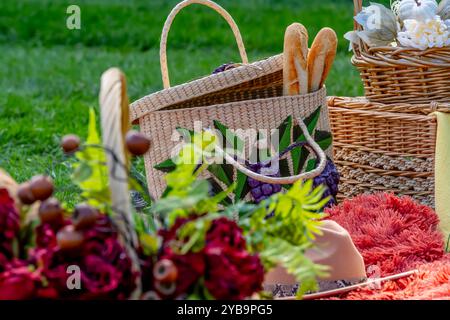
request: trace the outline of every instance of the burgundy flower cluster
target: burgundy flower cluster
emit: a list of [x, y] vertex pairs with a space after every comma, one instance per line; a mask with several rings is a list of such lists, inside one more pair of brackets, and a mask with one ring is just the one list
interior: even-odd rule
[[[132, 262], [118, 238], [118, 234], [110, 218], [85, 205], [77, 206], [71, 219], [65, 218], [61, 207], [56, 199], [51, 198], [41, 203], [39, 214], [41, 222], [34, 230], [35, 245], [26, 252], [21, 248], [23, 259], [18, 258], [13, 250], [19, 238], [20, 226], [19, 214], [12, 199], [6, 190], [0, 188], [0, 299], [128, 299], [136, 286], [136, 280], [139, 275], [132, 271]], [[176, 250], [174, 244], [182, 242], [178, 235], [179, 227], [199, 217], [178, 218], [172, 227], [159, 233], [163, 240], [157, 259], [140, 254], [143, 284], [143, 289], [156, 292], [160, 298], [172, 299], [185, 297], [197, 290], [216, 299], [243, 299], [259, 291], [263, 282], [264, 270], [258, 256], [250, 254], [246, 249], [246, 242], [241, 230], [236, 223], [226, 218], [219, 218], [212, 221], [205, 236], [205, 244], [203, 248], [183, 254]], [[68, 271], [72, 265], [79, 271], [80, 288], [71, 289], [68, 284], [72, 273]]]
[[39, 275], [31, 270], [24, 261], [21, 261], [14, 257], [13, 246], [16, 240], [20, 230], [20, 223], [19, 214], [13, 200], [6, 189], [0, 187], [0, 300], [9, 299], [25, 299], [33, 297], [35, 286], [39, 281]]
[[223, 217], [214, 220], [206, 234], [204, 248], [198, 252], [190, 252], [183, 254], [174, 251], [172, 247], [173, 242], [178, 242], [177, 232], [181, 226], [193, 219], [184, 219], [178, 218], [171, 229], [159, 232], [163, 239], [163, 246], [159, 261], [171, 261], [175, 267], [178, 275], [183, 275], [172, 279], [173, 283], [165, 284], [156, 279], [154, 288], [161, 298], [175, 298], [190, 294], [200, 282], [204, 285], [208, 292], [216, 299], [243, 299], [252, 295], [260, 290], [264, 276], [264, 270], [258, 255], [251, 255], [246, 249], [246, 243], [241, 230], [235, 222]]
[[20, 229], [20, 225], [19, 214], [16, 208], [14, 201], [10, 196], [7, 190], [1, 187], [0, 192], [0, 273], [4, 270], [8, 263], [13, 257], [13, 243], [18, 234]]
[[[136, 274], [132, 272], [132, 263], [125, 250], [118, 240], [118, 235], [109, 218], [105, 215], [99, 215], [94, 224], [81, 232], [83, 238], [81, 243], [73, 247], [63, 248], [57, 239], [62, 229], [70, 229], [71, 221], [65, 221], [57, 225], [43, 224], [37, 228], [37, 246], [32, 255], [35, 264], [40, 266], [40, 273], [46, 280], [48, 287], [52, 289], [55, 298], [94, 299], [127, 299], [135, 288]], [[71, 266], [77, 266], [80, 271], [81, 281], [80, 289], [70, 290], [67, 285], [67, 280], [70, 275], [67, 270]], [[78, 241], [69, 237], [66, 241]]]
[[[13, 243], [17, 240], [20, 229], [19, 215], [15, 206], [14, 201], [5, 189], [0, 189], [0, 299], [29, 299], [33, 298], [78, 299], [127, 299], [135, 288], [137, 274], [132, 271], [132, 263], [125, 250], [118, 239], [118, 234], [107, 215], [99, 214], [94, 216], [88, 226], [85, 222], [81, 229], [75, 227], [76, 222], [80, 228], [80, 221], [74, 221], [57, 215], [51, 220], [43, 221], [41, 214], [41, 223], [35, 230], [36, 246], [27, 252], [27, 257], [21, 260], [13, 255]], [[71, 275], [69, 266], [75, 266], [79, 271], [80, 288], [70, 289], [68, 285], [68, 280]], [[55, 210], [49, 211], [47, 206], [47, 211], [52, 215]]]

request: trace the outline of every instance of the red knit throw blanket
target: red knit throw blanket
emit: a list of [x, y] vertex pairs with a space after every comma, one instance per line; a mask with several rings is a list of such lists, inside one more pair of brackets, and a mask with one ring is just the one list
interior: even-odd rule
[[374, 195], [360, 195], [350, 200], [346, 200], [338, 206], [327, 210], [330, 219], [334, 220], [348, 230], [356, 246], [364, 258], [366, 266], [370, 272], [378, 272], [381, 277], [415, 269], [419, 269], [418, 273], [409, 277], [384, 283], [378, 288], [369, 287], [357, 290], [337, 298], [346, 299], [450, 299], [450, 254], [444, 254], [444, 240], [437, 229], [438, 217], [431, 208], [419, 204], [407, 196], [399, 198], [393, 195], [384, 193], [379, 193]]

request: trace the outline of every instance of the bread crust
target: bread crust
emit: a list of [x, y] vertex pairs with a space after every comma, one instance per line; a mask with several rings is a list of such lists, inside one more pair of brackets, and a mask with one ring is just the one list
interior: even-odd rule
[[315, 92], [323, 86], [334, 61], [336, 55], [337, 43], [338, 42], [336, 34], [332, 28], [322, 28], [319, 32], [314, 40], [308, 55], [307, 63], [308, 67], [308, 74], [309, 92]]
[[284, 95], [295, 95], [308, 93], [308, 67], [307, 63], [308, 49], [308, 33], [305, 27], [299, 23], [294, 23], [287, 27], [284, 40], [283, 71], [283, 87]]

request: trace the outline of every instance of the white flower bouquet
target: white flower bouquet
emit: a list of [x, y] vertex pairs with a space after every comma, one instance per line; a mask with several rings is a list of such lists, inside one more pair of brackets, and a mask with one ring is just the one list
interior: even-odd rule
[[435, 0], [398, 0], [390, 4], [392, 5], [390, 9], [380, 4], [372, 3], [367, 7], [363, 7], [361, 11], [354, 18], [357, 23], [362, 27], [362, 30], [349, 31], [344, 37], [352, 43], [358, 43], [362, 41], [370, 47], [389, 46], [397, 47], [398, 46], [416, 48], [422, 50], [426, 50], [427, 48], [446, 47], [450, 46], [450, 0], [443, 0], [439, 3]]

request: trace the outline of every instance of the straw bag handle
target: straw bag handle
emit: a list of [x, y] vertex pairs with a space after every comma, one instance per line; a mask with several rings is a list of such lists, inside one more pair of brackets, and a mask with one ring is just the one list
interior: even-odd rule
[[306, 126], [302, 120], [298, 118], [298, 123], [305, 137], [307, 143], [304, 147], [311, 148], [313, 152], [317, 155], [319, 160], [319, 164], [314, 170], [296, 175], [284, 177], [274, 177], [262, 175], [250, 170], [241, 164], [237, 161], [220, 147], [216, 146], [216, 150], [220, 153], [223, 154], [226, 161], [240, 171], [249, 177], [250, 177], [261, 182], [273, 184], [291, 184], [301, 179], [307, 180], [316, 177], [322, 173], [326, 165], [327, 158], [324, 152], [318, 144], [314, 140], [310, 135]]
[[181, 10], [186, 7], [193, 4], [198, 4], [206, 6], [218, 12], [227, 22], [231, 28], [235, 37], [243, 64], [248, 64], [248, 60], [244, 44], [239, 29], [237, 25], [229, 13], [219, 5], [212, 1], [208, 0], [184, 0], [174, 7], [166, 19], [162, 32], [160, 44], [160, 60], [162, 77], [164, 88], [166, 89], [170, 87], [170, 83], [167, 59], [167, 42], [168, 34], [174, 19]]

